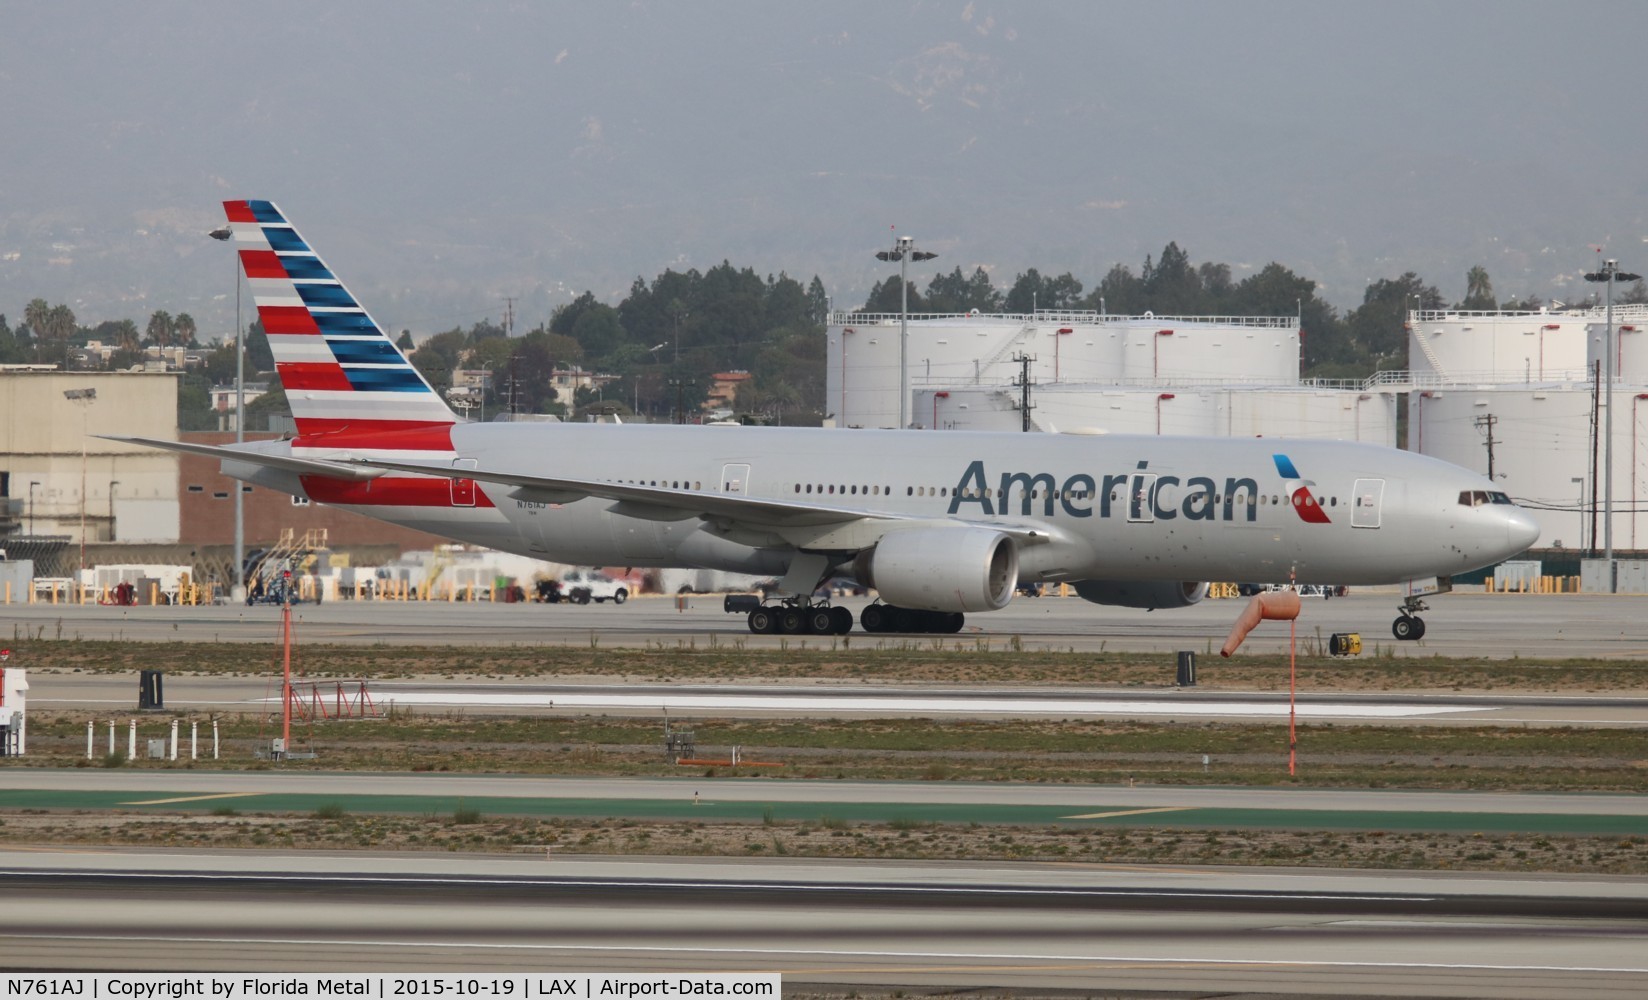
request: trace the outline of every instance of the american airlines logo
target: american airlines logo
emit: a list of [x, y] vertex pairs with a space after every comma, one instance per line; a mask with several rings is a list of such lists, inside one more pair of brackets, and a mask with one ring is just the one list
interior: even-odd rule
[[1302, 479], [1290, 458], [1284, 454], [1274, 454], [1273, 459], [1279, 475], [1286, 481], [1285, 490], [1297, 515], [1307, 523], [1331, 523], [1325, 512], [1317, 501], [1313, 491], [1314, 481]]
[[[1210, 476], [1159, 475], [1148, 471], [1148, 461], [1140, 461], [1135, 471], [1097, 476], [1079, 472], [1061, 481], [1051, 472], [1003, 472], [993, 484], [982, 459], [971, 462], [952, 491], [948, 512], [952, 516], [974, 507], [970, 512], [985, 516], [1011, 515], [1053, 517], [1057, 512], [1073, 518], [1126, 516], [1131, 521], [1171, 520], [1182, 517], [1187, 520], [1257, 521], [1260, 494], [1257, 481], [1249, 477], [1226, 477], [1222, 484]], [[1288, 456], [1277, 454], [1274, 459], [1295, 512], [1307, 523], [1331, 523], [1311, 492], [1314, 482], [1301, 479]]]

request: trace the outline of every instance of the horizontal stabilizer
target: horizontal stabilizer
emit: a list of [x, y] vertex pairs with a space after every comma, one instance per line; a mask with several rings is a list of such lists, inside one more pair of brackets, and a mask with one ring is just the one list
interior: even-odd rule
[[354, 481], [365, 481], [378, 478], [385, 474], [385, 470], [329, 461], [305, 459], [234, 448], [128, 436], [97, 435], [104, 439], [183, 453], [196, 454], [225, 461], [240, 462], [257, 466], [281, 469], [303, 475], [312, 475]]

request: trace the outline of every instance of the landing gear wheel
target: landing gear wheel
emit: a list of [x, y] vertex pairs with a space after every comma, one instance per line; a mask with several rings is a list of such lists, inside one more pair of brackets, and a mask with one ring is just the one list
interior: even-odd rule
[[889, 621], [888, 606], [879, 604], [872, 604], [865, 607], [859, 616], [860, 624], [867, 633], [880, 633], [888, 630]]
[[1392, 626], [1392, 633], [1395, 638], [1402, 641], [1413, 641], [1422, 638], [1425, 632], [1425, 626], [1422, 618], [1404, 614], [1395, 619]]
[[750, 611], [748, 617], [748, 626], [750, 631], [755, 634], [774, 634], [778, 628], [777, 616], [773, 609], [759, 607]]
[[832, 627], [830, 631], [834, 634], [845, 635], [851, 632], [853, 624], [853, 617], [851, 612], [848, 608], [838, 606], [830, 609]]
[[832, 634], [835, 630], [836, 618], [833, 607], [814, 607], [807, 613], [807, 630], [813, 634], [822, 635]]
[[804, 634], [807, 630], [808, 621], [806, 615], [800, 609], [792, 608], [786, 608], [778, 611], [778, 630], [782, 633], [788, 635]]
[[1413, 638], [1416, 640], [1423, 639], [1426, 633], [1426, 625], [1423, 619], [1417, 616], [1413, 616], [1413, 621], [1417, 631]]
[[946, 615], [946, 620], [943, 628], [936, 630], [944, 633], [953, 634], [959, 633], [964, 626], [965, 622], [965, 614], [956, 612]]

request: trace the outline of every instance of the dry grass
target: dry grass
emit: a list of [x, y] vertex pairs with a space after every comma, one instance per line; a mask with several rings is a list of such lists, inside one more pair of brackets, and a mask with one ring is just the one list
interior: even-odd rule
[[7, 815], [0, 823], [0, 842], [19, 844], [147, 846], [173, 848], [264, 848], [333, 850], [499, 852], [568, 855], [769, 856], [858, 859], [1062, 861], [1107, 864], [1327, 866], [1374, 869], [1571, 872], [1648, 875], [1648, 836], [1623, 837], [1411, 832], [1344, 832], [1241, 830], [1195, 831], [1148, 828], [1077, 828], [914, 823], [711, 823], [671, 821], [502, 819], [453, 815], [414, 817], [351, 814], [341, 809], [305, 817], [254, 815], [147, 815], [142, 817], [33, 812]]
[[[422, 677], [554, 680], [599, 679], [638, 682], [742, 680], [1041, 685], [1090, 685], [1151, 688], [1167, 686], [1175, 674], [1172, 654], [1079, 653], [1022, 642], [933, 637], [929, 639], [825, 638], [798, 639], [784, 652], [743, 649], [742, 642], [705, 637], [645, 648], [594, 648], [588, 645], [462, 646], [375, 646], [304, 644], [297, 654], [298, 666], [307, 677], [393, 679]], [[1630, 661], [1388, 657], [1372, 654], [1353, 659], [1302, 655], [1297, 666], [1312, 690], [1590, 692], [1648, 690], [1648, 664]], [[276, 664], [268, 648], [228, 643], [133, 643], [45, 639], [17, 643], [32, 670], [124, 673], [156, 668], [175, 674], [266, 675]], [[1226, 661], [1210, 655], [1201, 659], [1198, 679], [1204, 687], [1276, 691], [1288, 688], [1288, 665], [1285, 656], [1245, 655]]]

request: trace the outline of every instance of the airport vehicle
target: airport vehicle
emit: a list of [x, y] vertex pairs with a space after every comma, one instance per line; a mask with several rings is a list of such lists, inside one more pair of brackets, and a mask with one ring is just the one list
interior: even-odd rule
[[[212, 455], [231, 477], [471, 543], [578, 565], [695, 567], [781, 577], [778, 596], [746, 613], [752, 631], [841, 632], [852, 627], [852, 614], [813, 594], [821, 582], [841, 574], [876, 588], [880, 598], [859, 616], [866, 628], [951, 632], [966, 614], [1001, 609], [1022, 585], [1067, 581], [1088, 602], [1149, 610], [1188, 606], [1205, 596], [1208, 580], [1337, 585], [1386, 584], [1477, 569], [1521, 552], [1538, 538], [1536, 522], [1481, 475], [1420, 455], [1361, 444], [1306, 440], [630, 425], [461, 422], [271, 201], [226, 201], [227, 218], [297, 426], [294, 439], [218, 447], [127, 437], [148, 446]], [[1392, 631], [1411, 639], [1423, 634], [1419, 598], [1408, 598]]]
[[574, 603], [587, 604], [594, 601], [599, 604], [611, 599], [615, 604], [623, 604], [629, 598], [629, 590], [624, 582], [594, 571], [573, 570], [566, 574], [562, 581], [564, 599]]

